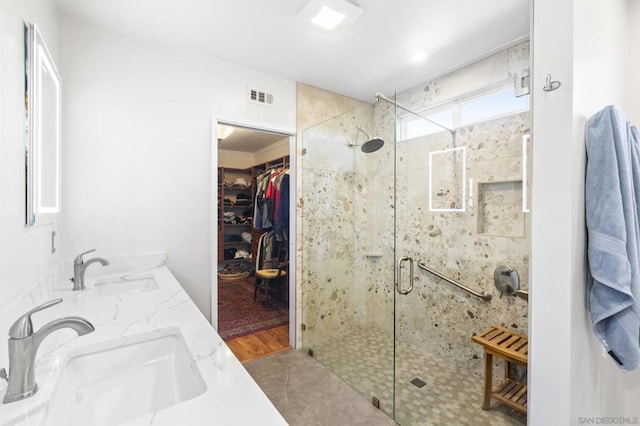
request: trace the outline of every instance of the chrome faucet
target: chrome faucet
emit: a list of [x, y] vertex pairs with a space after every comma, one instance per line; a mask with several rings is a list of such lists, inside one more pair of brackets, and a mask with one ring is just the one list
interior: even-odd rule
[[36, 393], [38, 389], [35, 379], [34, 369], [36, 353], [43, 340], [52, 332], [62, 328], [71, 328], [80, 336], [94, 331], [93, 325], [84, 318], [70, 316], [54, 320], [41, 327], [38, 331], [34, 333], [31, 318], [32, 314], [62, 302], [62, 299], [54, 299], [34, 308], [19, 318], [10, 328], [8, 344], [9, 350], [9, 373], [8, 378], [4, 369], [0, 370], [0, 376], [8, 381], [7, 390], [2, 403], [9, 403], [29, 397]]
[[74, 261], [74, 277], [70, 279], [74, 284], [73, 291], [82, 290], [86, 289], [84, 281], [86, 269], [90, 264], [98, 262], [105, 266], [109, 265], [109, 261], [106, 259], [101, 257], [97, 257], [84, 261], [83, 258], [84, 255], [95, 251], [95, 249], [93, 249], [82, 253], [77, 256]]

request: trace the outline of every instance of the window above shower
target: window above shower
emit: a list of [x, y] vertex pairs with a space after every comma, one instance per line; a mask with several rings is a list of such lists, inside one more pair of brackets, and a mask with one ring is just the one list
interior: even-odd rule
[[[529, 95], [516, 97], [512, 83], [507, 83], [499, 86], [463, 97], [439, 106], [422, 109], [416, 112], [446, 127], [454, 129], [472, 124], [527, 111], [529, 110]], [[406, 112], [399, 116], [397, 129], [398, 133], [397, 137], [398, 141], [408, 140], [437, 133], [444, 132], [442, 128], [423, 119], [413, 114]]]

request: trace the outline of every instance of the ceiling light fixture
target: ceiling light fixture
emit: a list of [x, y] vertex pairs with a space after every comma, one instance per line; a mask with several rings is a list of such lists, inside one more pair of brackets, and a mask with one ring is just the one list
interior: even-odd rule
[[361, 16], [364, 10], [358, 6], [345, 0], [311, 0], [297, 16], [295, 20], [316, 29], [320, 29], [326, 31], [332, 31], [338, 28], [344, 27], [352, 23]]
[[416, 50], [411, 57], [411, 60], [414, 62], [421, 62], [425, 60], [428, 56], [427, 52], [420, 50]]
[[346, 15], [328, 7], [323, 6], [317, 14], [312, 18], [310, 22], [328, 30], [332, 30], [343, 21], [346, 17]]

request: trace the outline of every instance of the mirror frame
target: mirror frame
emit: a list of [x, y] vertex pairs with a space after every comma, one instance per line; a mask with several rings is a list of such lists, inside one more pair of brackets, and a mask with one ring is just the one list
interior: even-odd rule
[[25, 166], [26, 170], [25, 208], [25, 225], [29, 226], [57, 221], [60, 210], [60, 155], [61, 133], [61, 79], [56, 66], [41, 34], [36, 25], [32, 23], [25, 23]]

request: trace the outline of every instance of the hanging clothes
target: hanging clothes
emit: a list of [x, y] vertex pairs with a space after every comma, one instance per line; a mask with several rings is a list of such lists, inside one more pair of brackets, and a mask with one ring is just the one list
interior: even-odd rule
[[275, 223], [276, 241], [288, 241], [289, 220], [290, 212], [289, 213], [290, 203], [290, 190], [289, 186], [290, 179], [288, 170], [282, 175], [282, 179], [280, 185], [280, 190], [279, 203], [278, 203], [275, 215]]
[[640, 359], [640, 229], [639, 221], [640, 183], [640, 153], [637, 129], [631, 125], [623, 113], [612, 106], [608, 106], [591, 117], [587, 122], [586, 135], [587, 158], [585, 203], [588, 236], [587, 271], [587, 301], [595, 333], [621, 370], [630, 371], [637, 367]]
[[268, 183], [268, 179], [271, 173], [271, 170], [256, 177], [256, 193], [254, 203], [254, 218], [253, 222], [256, 229], [263, 229], [263, 210], [264, 212], [263, 204], [265, 201], [265, 194], [267, 187]]
[[269, 176], [267, 184], [267, 188], [265, 192], [265, 201], [263, 204], [263, 229], [269, 228], [273, 228], [273, 220], [275, 208], [275, 203], [276, 199], [275, 192], [274, 181], [275, 177], [279, 174], [280, 170], [272, 170], [271, 176]]
[[281, 196], [280, 189], [283, 177], [289, 169], [273, 169], [256, 177], [256, 193], [254, 215], [254, 227], [257, 229], [271, 229], [275, 227], [276, 213], [280, 204]]

